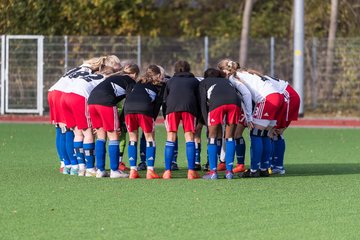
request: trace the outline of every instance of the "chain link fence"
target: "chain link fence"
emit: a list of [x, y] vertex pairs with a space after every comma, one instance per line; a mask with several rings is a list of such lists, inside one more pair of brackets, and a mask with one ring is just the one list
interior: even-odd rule
[[[183, 59], [188, 61], [191, 65], [193, 73], [197, 76], [202, 76], [206, 67], [216, 67], [218, 61], [225, 57], [237, 60], [239, 56], [239, 40], [224, 38], [166, 38], [101, 36], [97, 37], [63, 36], [45, 36], [43, 43], [43, 103], [45, 114], [48, 110], [47, 99], [47, 91], [62, 75], [65, 71], [81, 64], [84, 59], [104, 55], [114, 54], [124, 61], [129, 61], [139, 64], [142, 71], [150, 64], [157, 64], [163, 66], [169, 75], [173, 75], [173, 64], [178, 60]], [[326, 69], [327, 39], [307, 39], [305, 43], [304, 64], [305, 68], [304, 91], [304, 106], [305, 112], [333, 113], [356, 116], [360, 115], [359, 107], [360, 97], [360, 70], [359, 61], [360, 38], [347, 38], [345, 39], [336, 39], [333, 65], [330, 71]], [[9, 87], [13, 85], [7, 101], [13, 105], [27, 103], [31, 105], [36, 97], [36, 71], [37, 57], [34, 53], [36, 46], [34, 42], [17, 40], [11, 43], [9, 50], [8, 74], [5, 78]], [[293, 44], [291, 39], [250, 39], [248, 53], [247, 67], [255, 69], [266, 74], [273, 74], [279, 78], [287, 80], [292, 84], [293, 64]], [[4, 99], [4, 89], [7, 85], [3, 83], [1, 87], [1, 98]], [[2, 57], [1, 66], [5, 63]], [[4, 68], [2, 68], [1, 74], [4, 74]]]

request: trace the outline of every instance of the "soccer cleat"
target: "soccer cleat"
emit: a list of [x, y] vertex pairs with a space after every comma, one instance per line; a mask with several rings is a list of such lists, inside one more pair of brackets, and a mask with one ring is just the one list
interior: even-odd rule
[[224, 177], [226, 179], [233, 179], [234, 177], [234, 175], [232, 171], [226, 171], [226, 173]]
[[171, 170], [167, 170], [163, 173], [162, 178], [165, 179], [171, 179]]
[[233, 173], [235, 173], [244, 172], [246, 169], [244, 164], [237, 164], [237, 166], [233, 169]]
[[272, 173], [270, 174], [274, 175], [279, 174], [280, 175], [284, 175], [285, 173], [285, 169], [277, 168], [276, 167], [272, 169]]
[[99, 168], [96, 173], [96, 178], [101, 178], [108, 177], [108, 175], [106, 171], [105, 170], [103, 171], [102, 172]]
[[142, 171], [147, 170], [147, 166], [146, 162], [140, 162], [138, 165], [138, 170]]
[[123, 162], [120, 162], [119, 165], [118, 170], [123, 171], [127, 171], [131, 169], [127, 167], [126, 166]]
[[269, 177], [270, 175], [268, 169], [264, 170], [260, 170], [259, 174], [261, 178], [262, 177]]
[[88, 168], [90, 169], [86, 169], [86, 171], [85, 176], [88, 177], [96, 177], [96, 172], [95, 168]]
[[65, 175], [69, 175], [71, 170], [71, 166], [69, 165], [70, 166], [65, 166], [63, 169], [63, 174]]
[[64, 167], [60, 167], [60, 173], [63, 173]]
[[110, 173], [110, 178], [128, 178], [129, 176], [130, 175], [120, 170], [114, 170], [116, 171], [111, 170]]
[[209, 172], [202, 177], [204, 179], [212, 179], [210, 180], [218, 179], [218, 175], [216, 171], [211, 171]]
[[217, 171], [225, 171], [226, 170], [226, 166], [225, 162], [221, 162], [218, 164]]
[[79, 168], [78, 175], [79, 176], [85, 176], [86, 174], [86, 169], [84, 168]]
[[159, 176], [158, 176], [156, 172], [153, 170], [148, 169], [146, 175], [146, 179], [157, 179], [161, 177]]
[[79, 169], [79, 167], [71, 167], [70, 171], [70, 175], [78, 175]]
[[209, 171], [209, 163], [207, 163], [203, 165], [203, 171], [205, 172]]
[[258, 170], [254, 172], [253, 172], [249, 169], [248, 168], [245, 172], [241, 173], [239, 173], [239, 177], [244, 178], [256, 178], [260, 177], [260, 175], [259, 170]]
[[130, 170], [129, 179], [135, 179], [140, 178], [140, 176], [137, 170], [133, 169]]
[[187, 178], [188, 178], [189, 180], [196, 179], [200, 178], [199, 174], [194, 170], [188, 170]]
[[200, 163], [195, 163], [195, 165], [194, 170], [197, 171], [201, 171], [201, 167]]
[[174, 171], [180, 170], [179, 169], [179, 168], [176, 162], [172, 162], [171, 166], [171, 170]]

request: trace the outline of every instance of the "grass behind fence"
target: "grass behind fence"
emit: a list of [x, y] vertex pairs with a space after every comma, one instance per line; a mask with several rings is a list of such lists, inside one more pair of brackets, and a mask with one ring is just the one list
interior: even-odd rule
[[[0, 176], [0, 239], [221, 239], [357, 239], [359, 235], [360, 215], [360, 156], [359, 129], [289, 129], [285, 135], [287, 140], [286, 163], [287, 176], [255, 179], [235, 179], [231, 181], [220, 179], [216, 181], [197, 180], [191, 181], [186, 180], [185, 159], [183, 137], [180, 135], [179, 162], [181, 169], [172, 180], [158, 180], [100, 179], [60, 175], [54, 144], [54, 128], [48, 125], [32, 124], [0, 124], [0, 162], [3, 170]], [[165, 129], [160, 125], [157, 129], [157, 170], [160, 174], [163, 169], [163, 151], [165, 140]], [[201, 159], [205, 159], [205, 143]]]

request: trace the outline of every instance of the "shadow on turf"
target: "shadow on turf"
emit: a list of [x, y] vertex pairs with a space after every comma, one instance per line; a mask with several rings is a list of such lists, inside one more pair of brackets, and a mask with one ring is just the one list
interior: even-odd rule
[[294, 176], [310, 176], [331, 175], [339, 175], [356, 174], [360, 174], [360, 162], [359, 164], [351, 163], [346, 163], [344, 164], [296, 164], [286, 165], [286, 175], [284, 175], [289, 177]]

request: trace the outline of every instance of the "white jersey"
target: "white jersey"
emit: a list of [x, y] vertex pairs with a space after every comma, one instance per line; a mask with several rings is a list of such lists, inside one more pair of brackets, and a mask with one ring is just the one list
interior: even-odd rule
[[71, 85], [70, 83], [64, 92], [70, 93], [74, 93], [78, 95], [82, 96], [87, 99], [94, 88], [103, 81], [107, 78], [103, 75], [99, 74], [89, 74], [89, 75], [76, 78], [72, 79]]
[[82, 76], [86, 76], [92, 73], [91, 69], [87, 67], [82, 65], [83, 66], [77, 67], [75, 68], [70, 70], [61, 77], [48, 91], [52, 91], [55, 90], [63, 92], [67, 92], [68, 86], [72, 83], [74, 79], [79, 77]]
[[233, 79], [229, 79], [229, 80], [234, 87], [239, 91], [243, 98], [242, 107], [244, 111], [247, 121], [253, 121], [252, 112], [252, 97], [251, 93], [247, 87], [241, 82], [232, 78]]
[[271, 83], [270, 81], [264, 81], [260, 76], [244, 71], [238, 71], [236, 74], [237, 77], [231, 76], [230, 75], [230, 79], [232, 79], [236, 81], [240, 81], [237, 79], [238, 77], [242, 83], [244, 83], [250, 92], [252, 97], [252, 100], [256, 103], [258, 103], [262, 101], [267, 95], [278, 92], [275, 88]]
[[265, 75], [265, 78], [272, 83], [272, 84], [276, 89], [279, 93], [284, 94], [284, 93], [286, 89], [289, 84], [288, 82], [280, 79], [275, 78]]

